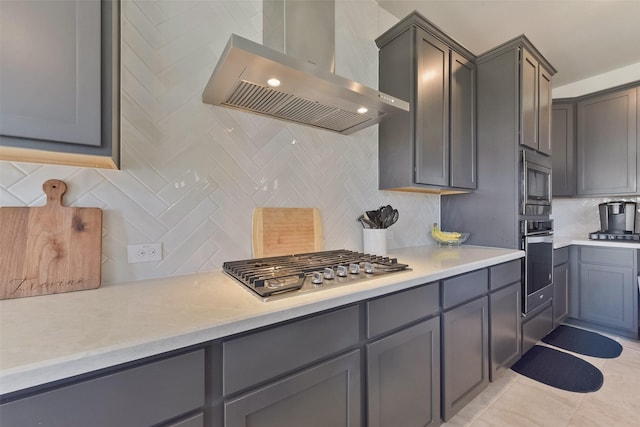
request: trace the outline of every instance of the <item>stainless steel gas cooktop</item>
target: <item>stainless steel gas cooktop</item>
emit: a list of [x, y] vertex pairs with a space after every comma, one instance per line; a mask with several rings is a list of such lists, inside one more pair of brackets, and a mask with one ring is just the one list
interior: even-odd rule
[[388, 274], [408, 269], [408, 265], [397, 263], [398, 259], [344, 250], [329, 251], [264, 258], [225, 262], [223, 266], [223, 271], [237, 280], [264, 300], [268, 300], [280, 296], [287, 296], [360, 282]]

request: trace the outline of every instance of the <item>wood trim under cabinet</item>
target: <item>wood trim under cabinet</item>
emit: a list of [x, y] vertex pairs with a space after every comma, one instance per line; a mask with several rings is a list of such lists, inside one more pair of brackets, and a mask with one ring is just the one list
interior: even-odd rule
[[67, 153], [5, 146], [0, 146], [0, 160], [16, 162], [38, 163], [71, 166], [111, 169], [115, 170], [119, 169], [112, 157], [84, 154]]

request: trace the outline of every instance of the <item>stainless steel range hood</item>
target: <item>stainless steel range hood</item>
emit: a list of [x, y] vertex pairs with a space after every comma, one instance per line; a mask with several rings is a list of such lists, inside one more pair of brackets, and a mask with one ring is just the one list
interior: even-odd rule
[[[339, 76], [333, 73], [335, 10], [334, 1], [320, 0], [263, 0], [263, 38], [268, 47], [232, 34], [201, 97], [204, 103], [228, 107], [345, 134], [350, 134], [379, 122], [388, 114], [402, 110], [409, 111], [409, 103]], [[271, 87], [269, 82], [280, 85]]]

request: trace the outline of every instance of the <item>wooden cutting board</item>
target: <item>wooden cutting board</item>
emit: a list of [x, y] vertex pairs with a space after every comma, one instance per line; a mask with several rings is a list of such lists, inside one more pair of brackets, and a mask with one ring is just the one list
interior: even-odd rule
[[99, 288], [101, 279], [102, 219], [102, 209], [95, 208], [66, 207], [62, 205], [62, 197], [66, 190], [66, 184], [59, 180], [48, 180], [43, 185], [43, 189], [47, 196], [46, 206], [36, 207], [0, 207], [0, 299], [5, 299]]
[[315, 208], [255, 208], [253, 213], [252, 236], [253, 253], [256, 258], [322, 251], [322, 229], [319, 211]]

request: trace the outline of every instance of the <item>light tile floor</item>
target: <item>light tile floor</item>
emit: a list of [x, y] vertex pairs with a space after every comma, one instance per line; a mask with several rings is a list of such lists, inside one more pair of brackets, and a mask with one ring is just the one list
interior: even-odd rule
[[[565, 391], [542, 384], [509, 370], [505, 372], [485, 390], [443, 426], [450, 427], [466, 426], [479, 427], [515, 427], [528, 426], [551, 427], [611, 427], [640, 426], [640, 341], [604, 334], [621, 343], [623, 347], [622, 355], [614, 359], [602, 359], [571, 353], [586, 360], [596, 366], [603, 372], [604, 382], [600, 390], [592, 393], [577, 393]], [[538, 345], [547, 345], [539, 341]]]

